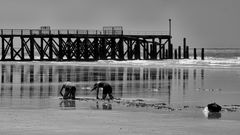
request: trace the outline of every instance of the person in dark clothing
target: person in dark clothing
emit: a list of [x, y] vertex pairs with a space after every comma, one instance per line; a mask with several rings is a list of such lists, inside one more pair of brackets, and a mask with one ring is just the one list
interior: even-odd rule
[[96, 84], [95, 82], [93, 89], [90, 91], [96, 90], [97, 91], [96, 94], [96, 98], [99, 99], [98, 94], [99, 96], [99, 88], [102, 88], [103, 90], [102, 99], [106, 99], [107, 95], [109, 96], [109, 99], [114, 99], [113, 95], [112, 94], [112, 89], [111, 85], [105, 82], [97, 82]]
[[[64, 83], [60, 91], [60, 95], [64, 98], [62, 99], [75, 99], [76, 88], [75, 85], [70, 82], [65, 82], [67, 83]], [[65, 90], [64, 95], [62, 92], [64, 88]]]

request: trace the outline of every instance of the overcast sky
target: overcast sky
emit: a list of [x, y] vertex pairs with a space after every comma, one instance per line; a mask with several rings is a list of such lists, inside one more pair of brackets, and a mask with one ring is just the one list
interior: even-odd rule
[[102, 29], [102, 26], [123, 26], [124, 30], [133, 31], [168, 31], [168, 19], [172, 18], [172, 23], [173, 43], [175, 47], [182, 44], [183, 37], [187, 37], [187, 42], [190, 47], [229, 48], [240, 48], [240, 0], [0, 0], [0, 28], [38, 28], [43, 25], [51, 26], [52, 29]]

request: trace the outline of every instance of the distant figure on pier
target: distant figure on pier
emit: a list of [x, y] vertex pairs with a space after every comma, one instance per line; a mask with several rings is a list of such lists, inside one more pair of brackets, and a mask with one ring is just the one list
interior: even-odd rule
[[[64, 98], [62, 99], [75, 99], [76, 88], [74, 84], [70, 82], [65, 82], [62, 87], [60, 91], [60, 95]], [[64, 95], [62, 92], [64, 88], [65, 90]]]
[[95, 91], [97, 91], [96, 94], [96, 98], [99, 99], [98, 95], [99, 93], [99, 89], [102, 88], [103, 90], [102, 95], [102, 99], [105, 100], [108, 94], [109, 98], [110, 99], [114, 99], [113, 95], [112, 94], [112, 89], [111, 85], [105, 82], [97, 82], [96, 84], [95, 82], [93, 89], [91, 91], [97, 90]]

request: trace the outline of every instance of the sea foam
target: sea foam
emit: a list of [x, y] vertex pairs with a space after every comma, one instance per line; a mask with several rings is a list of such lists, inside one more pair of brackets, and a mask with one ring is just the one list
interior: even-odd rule
[[[30, 62], [26, 62], [26, 64], [43, 65], [52, 65], [52, 64], [56, 65], [71, 66], [116, 66], [129, 67], [127, 66], [134, 67], [183, 67], [195, 67], [224, 68], [239, 68], [240, 70], [240, 57], [228, 58], [204, 57], [206, 58], [203, 61], [199, 56], [197, 59], [193, 59], [191, 56], [189, 59], [174, 59], [154, 60], [126, 60], [122, 61], [108, 60], [101, 60], [89, 62], [76, 61], [66, 62], [54, 62], [40, 61], [42, 62], [36, 61]], [[18, 62], [16, 63], [22, 64], [25, 62]], [[4, 62], [7, 63], [9, 62]]]

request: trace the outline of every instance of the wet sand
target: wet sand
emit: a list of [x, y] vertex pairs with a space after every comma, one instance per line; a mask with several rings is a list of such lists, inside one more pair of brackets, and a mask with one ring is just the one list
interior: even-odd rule
[[[63, 135], [68, 134], [75, 135], [84, 134], [95, 134], [152, 135], [156, 134], [167, 135], [171, 134], [178, 135], [184, 135], [188, 134], [199, 135], [205, 134], [206, 135], [235, 135], [240, 133], [239, 129], [240, 125], [240, 106], [239, 95], [240, 79], [238, 70], [226, 69], [190, 68], [127, 67], [122, 67], [105, 65], [97, 66], [88, 65], [82, 66], [76, 65], [70, 66], [58, 65], [56, 66], [50, 63], [44, 64], [32, 64], [28, 65], [9, 63], [0, 65], [1, 71], [0, 114], [0, 134], [15, 135]], [[120, 99], [111, 102], [94, 100], [95, 93], [89, 93], [92, 84], [99, 80], [110, 82], [114, 90], [114, 96]], [[77, 83], [77, 95], [81, 99], [72, 101], [64, 101], [58, 98], [58, 93], [63, 81], [70, 81]], [[216, 102], [222, 105], [223, 109], [220, 114], [213, 115], [206, 117], [202, 111], [205, 105], [212, 102]]]
[[[240, 125], [240, 121], [217, 119], [209, 119], [201, 117], [188, 117], [188, 113], [201, 113], [202, 108], [201, 107], [194, 111], [188, 107], [184, 107], [180, 109], [175, 108], [174, 110], [164, 108], [165, 104], [158, 103], [158, 107], [163, 106], [159, 108], [132, 104], [138, 102], [147, 103], [144, 101], [139, 99], [135, 100], [130, 100], [104, 101], [85, 98], [81, 98], [81, 100], [77, 100], [74, 102], [74, 106], [66, 106], [66, 103], [62, 104], [62, 99], [50, 99], [52, 106], [54, 106], [59, 103], [59, 107], [35, 108], [30, 105], [26, 105], [25, 108], [19, 108], [16, 106], [1, 108], [0, 111], [0, 134], [7, 135], [49, 135], [64, 135], [68, 134], [75, 135], [83, 134], [86, 135], [99, 134], [110, 135], [114, 134], [133, 135], [167, 135], [171, 134], [184, 135], [189, 134], [200, 135], [204, 134], [205, 135], [235, 135], [240, 133], [239, 129]], [[110, 109], [106, 106], [110, 104]], [[67, 100], [68, 102], [72, 100]]]

